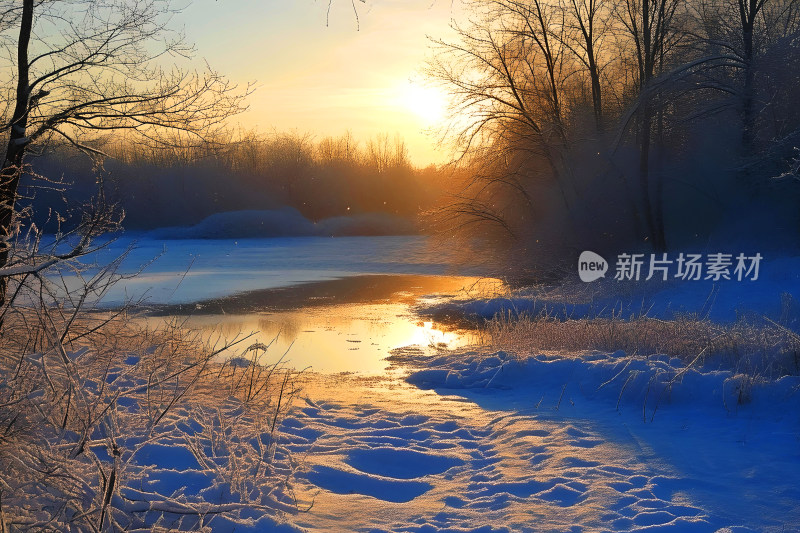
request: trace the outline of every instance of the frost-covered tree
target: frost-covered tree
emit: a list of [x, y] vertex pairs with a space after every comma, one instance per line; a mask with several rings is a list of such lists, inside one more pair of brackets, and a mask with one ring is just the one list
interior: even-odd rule
[[[242, 99], [249, 90], [236, 87], [210, 68], [192, 69], [192, 48], [171, 25], [171, 19], [180, 11], [168, 0], [4, 0], [0, 4], [0, 44], [3, 48], [0, 65], [4, 80], [0, 86], [0, 109], [7, 109], [0, 119], [0, 131], [7, 141], [0, 177], [0, 269], [8, 263], [20, 180], [26, 156], [36, 146], [56, 137], [88, 152], [99, 152], [92, 140], [99, 134], [111, 131], [124, 131], [144, 139], [159, 141], [165, 131], [203, 138], [219, 127], [224, 119], [243, 109]], [[5, 300], [5, 278], [0, 277], [0, 302]]]

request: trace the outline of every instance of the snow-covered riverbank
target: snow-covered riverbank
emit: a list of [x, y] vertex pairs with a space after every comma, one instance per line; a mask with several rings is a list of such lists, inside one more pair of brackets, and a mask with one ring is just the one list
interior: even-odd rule
[[[385, 364], [391, 367], [387, 373], [306, 373], [296, 378], [303, 391], [276, 427], [235, 398], [195, 395], [189, 404], [177, 403], [155, 434], [118, 434], [119, 450], [107, 447], [108, 431], [127, 430], [114, 421], [142, 418], [152, 399], [141, 392], [146, 350], [136, 359], [121, 357], [99, 381], [110, 399], [119, 387], [127, 391], [119, 400], [110, 400], [114, 415], [90, 440], [90, 448], [105, 473], [125, 459], [131, 481], [114, 492], [110, 504], [137, 517], [137, 524], [188, 530], [202, 525], [212, 531], [432, 531], [733, 532], [798, 531], [800, 521], [800, 379], [796, 375], [766, 376], [740, 374], [735, 368], [705, 367], [693, 358], [603, 351], [507, 352], [484, 346], [431, 349], [397, 348]], [[716, 290], [718, 312], [734, 316], [743, 309], [781, 322], [790, 334], [796, 319], [799, 261], [788, 258], [771, 271], [766, 264], [762, 285], [727, 284]], [[515, 310], [536, 309], [543, 299], [519, 297], [430, 301], [426, 307], [460, 313], [482, 308], [488, 317], [507, 301]], [[688, 309], [688, 303], [707, 299], [705, 286], [673, 283], [652, 294], [653, 309]], [[597, 316], [593, 307], [563, 299], [564, 319]], [[232, 251], [263, 262], [273, 251], [228, 243]], [[240, 376], [256, 368], [238, 360]], [[32, 394], [25, 400], [37, 404], [44, 397]], [[266, 362], [281, 355], [267, 350]], [[56, 432], [56, 441], [70, 436]]]
[[[800, 530], [800, 447], [800, 378], [793, 374], [782, 377], [738, 374], [736, 368], [704, 367], [702, 358], [596, 352], [526, 353], [512, 355], [477, 346], [431, 355], [415, 349], [396, 350], [390, 361], [405, 381], [370, 381], [346, 376], [309, 389], [308, 401], [287, 421], [286, 443], [305, 463], [297, 477], [304, 504], [314, 506], [290, 520], [313, 531], [690, 531], [751, 532]], [[736, 316], [767, 317], [791, 326], [796, 323], [797, 259], [785, 259], [766, 265], [761, 284], [668, 284], [649, 294], [643, 305], [640, 294], [628, 299], [627, 306], [644, 305], [657, 317], [669, 319], [675, 311], [735, 320]], [[503, 308], [535, 311], [541, 297], [442, 302], [423, 309], [461, 314], [481, 309], [487, 318]], [[574, 319], [600, 315], [598, 308], [553, 299], [551, 307]]]

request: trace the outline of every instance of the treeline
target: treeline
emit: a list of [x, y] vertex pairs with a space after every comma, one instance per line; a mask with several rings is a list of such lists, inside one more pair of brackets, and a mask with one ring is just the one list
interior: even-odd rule
[[760, 247], [796, 247], [800, 233], [798, 172], [800, 124], [800, 0], [464, 0], [470, 11], [470, 21], [454, 27], [457, 39], [435, 42], [436, 52], [428, 67], [429, 76], [453, 95], [451, 135], [461, 154], [454, 193], [439, 212], [439, 223], [448, 233], [485, 234], [495, 242], [505, 242], [522, 264], [541, 271], [574, 261], [581, 249], [613, 253], [638, 250], [722, 247], [745, 241]]
[[373, 213], [389, 214], [414, 220], [420, 212], [432, 207], [441, 191], [440, 172], [434, 167], [419, 170], [411, 164], [402, 138], [382, 135], [360, 144], [350, 134], [316, 140], [309, 135], [289, 134], [260, 135], [253, 133], [239, 133], [201, 142], [189, 142], [185, 136], [169, 139], [161, 138], [151, 144], [134, 143], [118, 136], [92, 146], [106, 154], [100, 169], [86, 156], [67, 146], [50, 148], [45, 155], [32, 160], [34, 172], [50, 178], [61, 176], [64, 186], [30, 179], [23, 195], [30, 197], [40, 219], [56, 205], [60, 188], [69, 189], [68, 204], [76, 208], [97, 191], [98, 176], [103, 178], [103, 193], [109, 203], [115, 203], [125, 211], [124, 226], [130, 230], [195, 224], [214, 213], [248, 210], [271, 210], [287, 206], [295, 208], [312, 221], [333, 217]]

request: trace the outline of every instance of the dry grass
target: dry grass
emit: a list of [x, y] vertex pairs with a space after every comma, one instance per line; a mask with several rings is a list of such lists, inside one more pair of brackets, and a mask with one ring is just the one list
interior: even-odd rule
[[[76, 314], [36, 308], [13, 308], [2, 323], [0, 351], [0, 531], [103, 531], [158, 527], [202, 529], [219, 514], [237, 522], [244, 507], [270, 514], [291, 503], [289, 458], [277, 448], [277, 430], [296, 393], [294, 372], [277, 363], [270, 365], [221, 362], [216, 359], [217, 348], [200, 343], [197, 337], [171, 322], [155, 330], [133, 326], [125, 315]], [[151, 444], [189, 450], [203, 470], [213, 472], [214, 483], [225, 488], [226, 501], [208, 501], [197, 494], [147, 489], [158, 474], [139, 458]], [[244, 353], [263, 359], [263, 347], [256, 346]]]
[[770, 378], [800, 373], [800, 336], [775, 322], [756, 323], [744, 320], [731, 324], [722, 324], [691, 316], [684, 316], [669, 320], [642, 317], [627, 319], [615, 318], [587, 318], [563, 320], [543, 315], [514, 317], [498, 316], [484, 325], [483, 332], [485, 341], [497, 349], [503, 349], [520, 354], [552, 351], [571, 352], [594, 350], [611, 352], [621, 350], [629, 354], [649, 355], [664, 354], [679, 358], [686, 363], [692, 362], [699, 354], [703, 354], [699, 363], [710, 367], [730, 369], [738, 373]]
[[[212, 346], [174, 321], [152, 330], [136, 325], [125, 310], [98, 312], [98, 300], [121, 278], [136, 276], [117, 273], [124, 254], [106, 265], [83, 263], [81, 258], [97, 249], [91, 239], [114, 225], [114, 210], [98, 199], [74, 234], [62, 234], [42, 250], [42, 235], [32, 230], [15, 240], [12, 257], [0, 279], [8, 282], [8, 298], [0, 304], [0, 533], [15, 531], [67, 531], [200, 530], [228, 520], [228, 528], [253, 523], [253, 516], [273, 515], [293, 506], [290, 479], [293, 469], [288, 453], [279, 447], [277, 431], [297, 392], [295, 385], [296, 372], [265, 356], [263, 345], [248, 346], [246, 336]], [[243, 356], [234, 364], [218, 356], [234, 344]]]

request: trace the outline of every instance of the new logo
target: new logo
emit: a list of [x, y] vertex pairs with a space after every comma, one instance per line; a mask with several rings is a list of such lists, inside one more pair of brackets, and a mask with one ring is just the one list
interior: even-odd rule
[[608, 263], [602, 256], [590, 251], [583, 251], [580, 255], [578, 261], [578, 272], [580, 279], [584, 282], [592, 282], [604, 276], [608, 269]]

